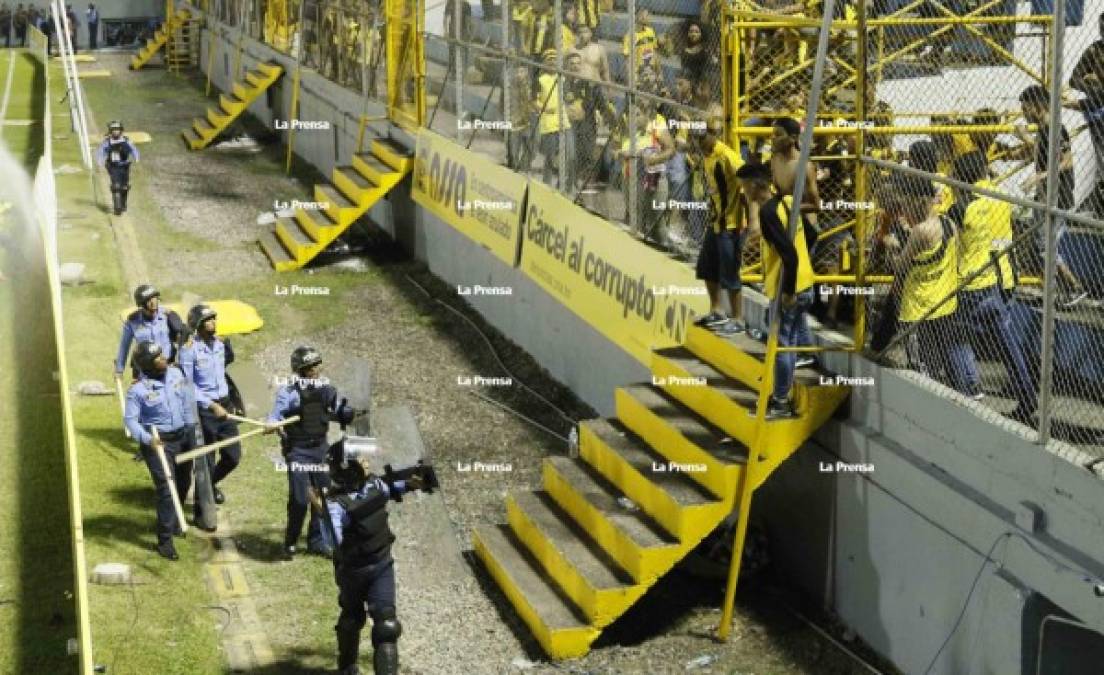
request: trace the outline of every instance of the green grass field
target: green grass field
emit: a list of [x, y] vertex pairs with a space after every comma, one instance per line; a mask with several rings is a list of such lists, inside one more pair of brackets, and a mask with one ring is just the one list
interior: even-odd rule
[[[0, 285], [0, 397], [5, 403], [0, 423], [0, 673], [62, 673], [76, 670], [76, 658], [67, 655], [66, 642], [77, 634], [73, 596], [73, 572], [59, 388], [54, 376], [58, 367], [43, 250], [33, 223], [24, 222], [13, 208], [2, 226], [6, 244], [0, 266], [8, 280]], [[9, 65], [15, 67], [2, 135], [6, 148], [27, 172], [33, 172], [44, 147], [42, 120], [45, 84], [43, 67], [25, 52], [12, 50], [0, 57], [0, 82], [6, 82]], [[30, 200], [30, 195], [17, 194], [16, 181], [7, 176], [2, 187], [5, 201]]]

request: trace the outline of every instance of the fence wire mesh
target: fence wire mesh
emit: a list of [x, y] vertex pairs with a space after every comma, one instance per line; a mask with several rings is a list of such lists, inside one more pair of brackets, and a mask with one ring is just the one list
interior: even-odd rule
[[[1104, 457], [1104, 323], [1100, 301], [1104, 294], [1104, 35], [1080, 3], [1070, 5], [1070, 26], [1057, 26], [1051, 10], [1009, 0], [877, 0], [836, 3], [806, 192], [816, 242], [811, 255], [822, 289], [863, 286], [853, 292], [821, 292], [813, 311], [823, 326], [850, 323], [867, 298], [869, 353], [947, 384], [969, 403], [1018, 420]], [[822, 3], [781, 0], [431, 0], [425, 6], [426, 126], [518, 172], [556, 187], [584, 207], [687, 262], [696, 257], [721, 201], [697, 139], [704, 128], [716, 129], [742, 162], [768, 164], [778, 189], [789, 192], [810, 90]], [[370, 97], [384, 96], [387, 20], [379, 0], [355, 3], [279, 0], [215, 0], [214, 15], [288, 51], [300, 45], [303, 65]], [[760, 245], [744, 245], [741, 274], [746, 284], [761, 283]], [[1056, 165], [1048, 166], [1053, 87], [1059, 98]], [[1104, 2], [1093, 0], [1087, 10], [1104, 11]], [[1059, 217], [1047, 220], [1047, 198]]]

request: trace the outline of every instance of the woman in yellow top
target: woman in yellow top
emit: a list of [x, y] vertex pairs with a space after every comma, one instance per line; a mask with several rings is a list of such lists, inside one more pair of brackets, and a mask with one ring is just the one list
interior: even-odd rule
[[910, 233], [897, 258], [895, 267], [900, 289], [899, 322], [907, 324], [915, 324], [922, 369], [930, 376], [943, 381], [964, 394], [973, 395], [978, 392], [971, 389], [970, 374], [975, 368], [973, 351], [956, 316], [958, 305], [956, 290], [958, 285], [959, 241], [957, 228], [949, 217], [939, 214], [935, 208], [935, 189], [931, 181], [913, 176], [898, 175], [894, 178], [888, 194], [892, 196], [886, 207], [903, 222]]
[[[778, 196], [773, 194], [771, 170], [762, 164], [744, 164], [735, 172], [743, 193], [753, 208], [759, 204], [758, 222], [761, 235], [765, 243], [763, 260], [765, 292], [772, 300], [780, 295], [778, 344], [780, 348], [800, 345], [808, 334], [806, 313], [813, 302], [814, 273], [804, 235], [804, 227], [797, 227], [793, 240], [788, 235], [788, 223], [793, 204], [793, 195]], [[773, 391], [767, 406], [766, 419], [771, 420], [796, 416], [790, 397], [797, 358], [797, 352], [779, 352], [775, 360]]]

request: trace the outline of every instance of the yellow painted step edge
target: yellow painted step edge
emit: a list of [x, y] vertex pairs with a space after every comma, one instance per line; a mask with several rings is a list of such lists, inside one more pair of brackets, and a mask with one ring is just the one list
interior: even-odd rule
[[546, 460], [543, 464], [544, 489], [551, 494], [553, 498], [620, 566], [628, 572], [635, 582], [649, 585], [668, 570], [680, 556], [680, 548], [675, 544], [644, 550], [624, 534], [597, 509], [592, 506], [583, 495], [579, 494], [558, 471], [553, 463]]
[[610, 624], [638, 599], [648, 588], [639, 584], [616, 590], [602, 590], [595, 588], [575, 569], [555, 546], [530, 519], [523, 509], [518, 505], [512, 494], [507, 497], [508, 520], [515, 534], [525, 545], [560, 589], [581, 609], [594, 626], [603, 627]]
[[706, 464], [708, 471], [689, 475], [715, 496], [724, 501], [731, 501], [743, 469], [742, 465], [727, 465], [689, 440], [674, 427], [667, 423], [624, 389], [619, 388], [615, 393], [615, 405], [618, 419], [635, 433], [643, 438], [655, 449], [668, 460], [685, 464]]
[[571, 629], [551, 630], [540, 621], [538, 616], [510, 577], [494, 558], [481, 540], [477, 530], [472, 533], [473, 547], [477, 555], [487, 568], [498, 585], [549, 656], [558, 659], [576, 658], [585, 655], [589, 650], [589, 646], [601, 631], [594, 627]]

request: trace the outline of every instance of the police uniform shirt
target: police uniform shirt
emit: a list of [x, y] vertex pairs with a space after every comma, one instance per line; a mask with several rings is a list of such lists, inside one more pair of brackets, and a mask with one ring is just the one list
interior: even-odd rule
[[[292, 383], [279, 389], [276, 394], [274, 406], [267, 419], [271, 423], [277, 422], [297, 414], [300, 407], [300, 395], [296, 384]], [[336, 390], [329, 386], [322, 386], [327, 390], [323, 400], [325, 410], [333, 410], [336, 402]]]
[[136, 310], [129, 316], [124, 324], [122, 335], [116, 359], [116, 370], [121, 371], [125, 364], [132, 341], [145, 342], [143, 341], [155, 342], [161, 349], [163, 354], [167, 357], [173, 353], [172, 329], [168, 314], [159, 307], [152, 318], [147, 318], [142, 310]]
[[101, 144], [97, 152], [97, 158], [100, 164], [117, 165], [126, 165], [138, 161], [140, 156], [138, 150], [126, 135], [116, 139], [109, 136]]
[[124, 424], [134, 438], [144, 445], [149, 445], [153, 438], [148, 426], [153, 425], [161, 432], [167, 433], [176, 431], [196, 423], [194, 390], [192, 384], [177, 367], [168, 367], [162, 380], [144, 375], [128, 389], [124, 411]]
[[[370, 490], [377, 489], [390, 499], [397, 499], [407, 492], [406, 481], [400, 480], [394, 481], [392, 490], [380, 477], [376, 477], [368, 481], [356, 492], [350, 495], [355, 499], [364, 499], [368, 497]], [[335, 540], [335, 546], [341, 545], [343, 533], [351, 524], [351, 520], [346, 510], [336, 500], [327, 500], [327, 507], [334, 530]]]
[[228, 396], [229, 389], [226, 377], [226, 365], [233, 362], [233, 351], [230, 343], [215, 337], [210, 344], [199, 338], [194, 339], [180, 350], [178, 361], [181, 367], [194, 384], [197, 404], [202, 408], [209, 408], [211, 403]]

